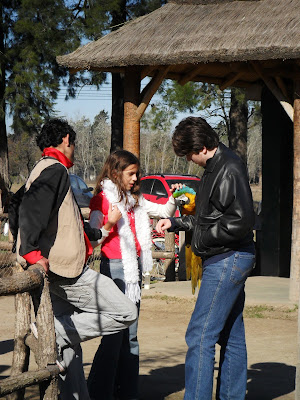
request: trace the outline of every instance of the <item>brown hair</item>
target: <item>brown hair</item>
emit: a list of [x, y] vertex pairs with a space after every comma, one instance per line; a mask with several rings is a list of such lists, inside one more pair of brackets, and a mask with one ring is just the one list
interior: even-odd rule
[[138, 198], [140, 194], [140, 164], [139, 160], [135, 155], [128, 151], [124, 150], [116, 150], [109, 155], [105, 162], [101, 172], [97, 179], [96, 188], [95, 186], [94, 195], [96, 195], [102, 191], [102, 182], [105, 178], [109, 178], [112, 182], [116, 184], [120, 196], [119, 201], [124, 197], [127, 204], [127, 198], [126, 189], [123, 184], [123, 172], [128, 166], [133, 165], [138, 165], [137, 179], [130, 191], [132, 195], [136, 200], [136, 205], [138, 205]]
[[197, 154], [202, 150], [204, 146], [209, 150], [211, 150], [218, 147], [219, 142], [219, 138], [217, 133], [213, 129], [206, 121], [206, 120], [200, 117], [187, 117], [178, 124], [175, 128], [172, 139], [172, 142], [175, 154], [180, 157], [186, 156], [191, 153]]

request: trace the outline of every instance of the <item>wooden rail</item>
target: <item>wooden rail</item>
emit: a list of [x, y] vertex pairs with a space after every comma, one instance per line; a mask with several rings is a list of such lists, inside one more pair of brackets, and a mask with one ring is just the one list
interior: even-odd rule
[[[0, 278], [0, 296], [16, 294], [15, 299], [16, 316], [15, 325], [14, 347], [12, 367], [10, 377], [0, 381], [0, 396], [6, 396], [7, 400], [24, 400], [25, 387], [38, 384], [40, 389], [40, 399], [47, 400], [57, 400], [58, 396], [58, 379], [59, 369], [56, 365], [56, 345], [53, 313], [49, 290], [49, 284], [43, 269], [40, 265], [37, 264], [32, 266], [25, 271], [19, 266], [10, 277]], [[28, 292], [35, 289], [34, 300], [36, 320], [35, 322], [38, 330], [38, 339], [33, 336], [30, 329], [31, 317], [31, 296]], [[38, 368], [36, 371], [28, 371], [30, 352], [34, 353]]]
[[[161, 258], [165, 259], [164, 266], [166, 281], [175, 281], [175, 233], [166, 231], [165, 234], [165, 251], [161, 251], [153, 250], [152, 253], [152, 257], [153, 259], [157, 259]], [[153, 227], [155, 228], [156, 225], [158, 220], [154, 218], [152, 224]]]

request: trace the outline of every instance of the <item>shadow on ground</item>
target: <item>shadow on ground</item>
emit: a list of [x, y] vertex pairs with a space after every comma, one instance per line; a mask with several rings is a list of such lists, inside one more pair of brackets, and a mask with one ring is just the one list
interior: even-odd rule
[[[291, 393], [295, 390], [295, 381], [296, 367], [280, 363], [259, 363], [251, 365], [248, 371], [248, 379], [246, 400], [272, 400]], [[142, 400], [163, 400], [170, 395], [178, 392], [184, 390], [184, 364], [180, 364], [176, 366], [160, 368], [155, 370], [151, 370], [150, 375], [140, 375], [140, 394]], [[183, 399], [183, 393], [178, 393], [178, 397], [172, 397], [172, 399]]]
[[290, 393], [295, 390], [295, 381], [296, 367], [280, 363], [268, 363], [259, 363], [251, 365], [248, 371], [248, 393], [246, 397], [247, 400], [271, 400]]
[[14, 341], [13, 339], [9, 339], [9, 340], [0, 341], [0, 354], [5, 354], [10, 352], [13, 351], [14, 345]]
[[160, 368], [155, 370], [151, 370], [150, 375], [140, 375], [140, 396], [142, 400], [162, 400], [170, 394], [175, 393], [184, 389], [184, 364], [180, 364], [175, 366], [169, 367]]

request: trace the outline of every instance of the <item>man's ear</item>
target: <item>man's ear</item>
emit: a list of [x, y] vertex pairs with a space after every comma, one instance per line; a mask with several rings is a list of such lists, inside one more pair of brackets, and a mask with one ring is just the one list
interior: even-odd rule
[[201, 151], [203, 155], [206, 155], [208, 150], [207, 149], [204, 145], [203, 148]]
[[62, 141], [64, 142], [62, 143], [68, 147], [70, 147], [69, 136], [69, 134], [68, 134], [64, 137], [63, 137]]

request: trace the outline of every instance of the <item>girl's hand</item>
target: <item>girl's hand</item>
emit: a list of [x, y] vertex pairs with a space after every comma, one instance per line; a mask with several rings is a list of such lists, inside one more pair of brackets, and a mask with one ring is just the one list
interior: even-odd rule
[[186, 186], [181, 183], [175, 183], [177, 184], [172, 184], [170, 190], [172, 194], [176, 191], [174, 190], [178, 190], [182, 189], [183, 186]]
[[111, 227], [115, 225], [122, 216], [121, 212], [120, 211], [116, 205], [112, 206], [110, 203], [109, 206], [108, 215], [108, 219], [107, 223], [111, 224]]
[[162, 219], [160, 220], [159, 220], [155, 228], [157, 232], [161, 234], [165, 232], [164, 231], [170, 228], [171, 227], [171, 223], [170, 219]]

